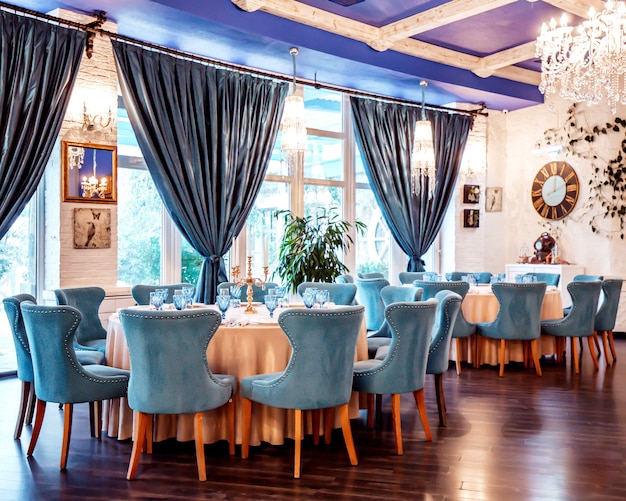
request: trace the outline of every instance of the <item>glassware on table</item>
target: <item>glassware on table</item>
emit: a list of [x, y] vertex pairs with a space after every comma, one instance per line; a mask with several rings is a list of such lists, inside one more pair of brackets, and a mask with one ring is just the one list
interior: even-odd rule
[[230, 294], [233, 299], [238, 299], [238, 301], [241, 297], [242, 291], [242, 287], [237, 285], [231, 285], [230, 288]]
[[467, 274], [467, 281], [470, 286], [475, 286], [477, 282], [475, 277], [473, 274], [469, 274], [468, 276]]
[[195, 289], [195, 287], [191, 286], [187, 286], [182, 288], [184, 299], [185, 297], [185, 308], [189, 308], [192, 306]]
[[269, 294], [264, 296], [265, 304], [269, 312], [270, 319], [271, 318], [273, 318], [273, 314], [278, 305], [278, 298], [280, 297], [275, 294]]
[[279, 308], [288, 305], [288, 302], [285, 301], [286, 292], [286, 288], [281, 286], [274, 288], [276, 294], [278, 297], [278, 306]]
[[153, 291], [155, 292], [150, 292], [150, 305], [156, 310], [161, 310], [163, 305], [163, 296], [161, 292]]
[[173, 297], [173, 303], [176, 309], [178, 310], [182, 310], [186, 307], [187, 301], [187, 300], [183, 294], [177, 294], [175, 293]]
[[310, 289], [306, 289], [302, 297], [303, 299], [304, 305], [308, 308], [312, 308], [316, 303], [316, 292]]
[[166, 288], [158, 288], [154, 290], [162, 296], [163, 302], [164, 303], [166, 303], [168, 298], [169, 292], [170, 291]]
[[222, 313], [222, 319], [224, 320], [226, 317], [226, 313], [230, 306], [231, 301], [231, 297], [228, 293], [228, 295], [224, 294], [217, 295], [216, 302], [219, 309]]
[[219, 296], [230, 296], [230, 290], [226, 288], [222, 288], [218, 290], [219, 294]]
[[316, 294], [316, 300], [317, 302], [320, 306], [320, 308], [323, 308], [325, 304], [329, 302], [330, 300], [330, 292], [327, 290], [318, 290]]

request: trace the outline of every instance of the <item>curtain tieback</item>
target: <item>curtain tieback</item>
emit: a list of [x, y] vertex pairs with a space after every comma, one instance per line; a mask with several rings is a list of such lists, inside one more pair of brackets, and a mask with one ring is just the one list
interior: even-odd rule
[[213, 264], [216, 264], [220, 262], [220, 256], [215, 255], [211, 255], [209, 258]]

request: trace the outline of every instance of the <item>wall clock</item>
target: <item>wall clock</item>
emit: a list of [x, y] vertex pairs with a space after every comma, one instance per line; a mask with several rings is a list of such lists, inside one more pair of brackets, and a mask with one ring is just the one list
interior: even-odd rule
[[579, 190], [579, 180], [572, 166], [566, 162], [558, 161], [554, 161], [545, 165], [538, 171], [533, 180], [532, 186], [531, 197], [534, 208], [542, 217], [553, 220], [558, 220], [563, 218], [569, 214], [574, 208], [578, 198]]

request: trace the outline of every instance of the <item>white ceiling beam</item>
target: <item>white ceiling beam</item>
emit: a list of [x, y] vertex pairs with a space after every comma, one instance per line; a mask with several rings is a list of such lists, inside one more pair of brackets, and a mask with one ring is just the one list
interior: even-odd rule
[[573, 14], [584, 19], [588, 18], [588, 13], [591, 6], [597, 11], [602, 11], [605, 7], [603, 0], [542, 0], [546, 3], [565, 11]]
[[532, 41], [522, 45], [518, 46], [481, 58], [479, 65], [472, 70], [475, 74], [483, 78], [491, 76], [497, 70], [524, 61], [535, 58], [536, 42]]

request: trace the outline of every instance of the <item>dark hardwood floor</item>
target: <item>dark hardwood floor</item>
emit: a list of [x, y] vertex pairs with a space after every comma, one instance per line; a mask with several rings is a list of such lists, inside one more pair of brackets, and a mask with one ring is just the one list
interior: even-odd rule
[[366, 430], [364, 417], [351, 421], [360, 464], [351, 467], [338, 429], [330, 446], [313, 446], [308, 436], [303, 447], [302, 479], [292, 479], [293, 441], [281, 447], [269, 446], [252, 448], [249, 460], [228, 456], [225, 443], [206, 446], [208, 482], [202, 483], [197, 480], [193, 444], [170, 441], [155, 444], [153, 456], [142, 456], [136, 481], [124, 480], [132, 444], [104, 437], [101, 441], [89, 438], [87, 405], [77, 405], [67, 471], [58, 471], [63, 412], [50, 403], [34, 458], [25, 457], [32, 429], [26, 428], [20, 441], [12, 440], [18, 403], [19, 385], [17, 378], [0, 378], [0, 500], [169, 499], [294, 499], [477, 500], [626, 500], [626, 339], [616, 339], [618, 362], [607, 368], [602, 360], [599, 372], [594, 371], [585, 345], [580, 376], [575, 376], [569, 363], [557, 365], [551, 360], [542, 360], [543, 378], [515, 364], [506, 367], [504, 378], [498, 378], [496, 368], [473, 369], [465, 365], [459, 378], [451, 368], [445, 376], [444, 385], [448, 410], [448, 428], [439, 428], [432, 378], [427, 379], [427, 405], [434, 442], [427, 444], [411, 395], [402, 396], [403, 456], [395, 456], [389, 398], [384, 399], [382, 426], [375, 431]]

